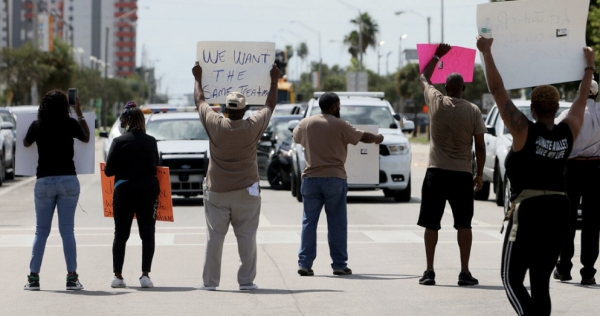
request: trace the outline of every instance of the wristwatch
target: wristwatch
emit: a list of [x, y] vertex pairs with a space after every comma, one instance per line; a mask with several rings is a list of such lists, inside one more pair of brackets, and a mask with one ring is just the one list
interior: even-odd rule
[[77, 119], [79, 120], [77, 121], [84, 121], [85, 119], [86, 118], [82, 115], [80, 117], [79, 115]]
[[593, 66], [589, 66], [585, 68], [584, 71], [591, 70], [594, 72], [596, 72], [596, 68]]

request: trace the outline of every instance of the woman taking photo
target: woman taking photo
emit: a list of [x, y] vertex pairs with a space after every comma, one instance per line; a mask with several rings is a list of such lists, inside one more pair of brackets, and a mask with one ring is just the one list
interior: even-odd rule
[[24, 146], [29, 147], [36, 142], [39, 157], [36, 175], [37, 179], [34, 190], [36, 218], [36, 230], [30, 264], [30, 272], [25, 290], [40, 290], [39, 275], [47, 239], [50, 233], [55, 207], [58, 214], [59, 229], [63, 244], [63, 248], [67, 269], [66, 290], [80, 290], [84, 287], [79, 281], [76, 271], [77, 267], [76, 243], [74, 235], [74, 218], [80, 192], [80, 187], [73, 159], [74, 155], [74, 138], [86, 143], [89, 141], [90, 134], [89, 129], [81, 110], [79, 99], [74, 107], [75, 112], [78, 116], [77, 120], [70, 117], [70, 108], [67, 97], [63, 92], [55, 90], [49, 92], [43, 97], [38, 112], [37, 120], [31, 124], [24, 140]]
[[[488, 85], [504, 122], [513, 137], [512, 147], [507, 156], [505, 164], [506, 170], [511, 186], [511, 208], [508, 215], [509, 222], [505, 238], [503, 250], [501, 276], [509, 300], [518, 315], [551, 315], [551, 302], [549, 290], [549, 281], [563, 244], [569, 222], [569, 204], [565, 194], [565, 165], [582, 125], [587, 96], [594, 71], [594, 51], [587, 46], [582, 53], [588, 66], [581, 69], [583, 76], [579, 94], [573, 103], [566, 119], [556, 126], [554, 122], [559, 105], [560, 94], [557, 89], [549, 85], [538, 86], [531, 93], [531, 113], [536, 122], [529, 121], [525, 115], [516, 108], [504, 87], [503, 81], [495, 65], [491, 50], [493, 39], [478, 37], [477, 47], [482, 52], [486, 68]], [[529, 269], [531, 296], [523, 284], [525, 275]]]
[[135, 214], [138, 224], [140, 237], [142, 241], [142, 275], [140, 279], [141, 286], [145, 288], [154, 287], [149, 275], [155, 248], [155, 230], [157, 203], [159, 191], [158, 180], [156, 176], [158, 159], [158, 151], [155, 138], [146, 134], [144, 115], [140, 109], [133, 107], [129, 107], [121, 114], [120, 119], [126, 131], [123, 135], [114, 139], [108, 154], [104, 173], [108, 176], [115, 176], [113, 203], [115, 230], [115, 235], [113, 245], [113, 268], [114, 276], [110, 286], [114, 288], [125, 288], [126, 284], [122, 274], [126, 243], [129, 237], [133, 219]]

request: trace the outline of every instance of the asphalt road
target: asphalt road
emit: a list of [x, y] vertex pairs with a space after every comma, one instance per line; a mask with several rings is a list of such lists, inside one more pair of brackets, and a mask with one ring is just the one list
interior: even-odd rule
[[[420, 189], [425, 172], [428, 147], [416, 144], [413, 148], [413, 197], [410, 203], [397, 203], [383, 197], [381, 192], [351, 192], [349, 199], [349, 266], [355, 271], [353, 276], [332, 276], [328, 252], [325, 220], [320, 223], [318, 254], [314, 267], [315, 277], [299, 277], [296, 272], [301, 226], [302, 205], [287, 192], [264, 189], [262, 211], [258, 238], [259, 248], [257, 283], [261, 289], [250, 292], [239, 292], [236, 277], [239, 260], [234, 236], [230, 229], [224, 250], [221, 284], [217, 292], [199, 291], [206, 240], [203, 206], [200, 199], [175, 199], [174, 223], [157, 223], [157, 244], [151, 276], [156, 288], [141, 290], [138, 279], [141, 273], [141, 245], [135, 224], [129, 241], [123, 274], [129, 286], [125, 289], [111, 289], [113, 220], [103, 217], [98, 174], [80, 176], [81, 188], [80, 207], [76, 216], [76, 235], [78, 247], [78, 272], [86, 290], [74, 292], [65, 290], [65, 268], [60, 237], [56, 225], [50, 236], [40, 276], [42, 292], [22, 291], [27, 276], [35, 223], [33, 196], [34, 178], [19, 177], [0, 188], [0, 315], [335, 315], [514, 315], [503, 289], [499, 271], [503, 236], [499, 233], [503, 211], [491, 201], [476, 203], [471, 269], [474, 276], [480, 280], [480, 286], [459, 288], [456, 283], [460, 267], [456, 238], [449, 207], [444, 218], [436, 258], [437, 285], [433, 287], [418, 286], [418, 279], [425, 269], [423, 230], [416, 225], [420, 202]], [[575, 272], [575, 280], [569, 283], [551, 282], [554, 315], [598, 315], [600, 286], [581, 287]], [[100, 145], [97, 146], [97, 162], [101, 161]], [[574, 271], [582, 267], [576, 261]]]

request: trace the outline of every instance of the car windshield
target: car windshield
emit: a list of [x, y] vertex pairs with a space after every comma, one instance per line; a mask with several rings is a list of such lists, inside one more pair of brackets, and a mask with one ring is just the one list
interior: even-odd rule
[[149, 121], [146, 126], [147, 134], [156, 138], [157, 141], [174, 140], [209, 140], [208, 135], [201, 122], [197, 119], [181, 119], [177, 120], [159, 120]]
[[[530, 106], [520, 106], [516, 108], [523, 113], [524, 113], [527, 118], [532, 121], [535, 121], [531, 113], [531, 109]], [[555, 116], [556, 117], [557, 117], [564, 111], [568, 109], [565, 107], [559, 107]], [[505, 124], [504, 129], [504, 134], [509, 134], [508, 128], [507, 128]]]
[[[395, 123], [395, 121], [392, 114], [387, 106], [367, 106], [353, 105], [351, 106], [342, 106], [340, 112], [341, 119], [345, 120], [354, 125], [377, 125], [381, 128], [391, 128], [391, 125]], [[321, 114], [321, 110], [319, 106], [313, 106], [311, 115], [316, 115]]]

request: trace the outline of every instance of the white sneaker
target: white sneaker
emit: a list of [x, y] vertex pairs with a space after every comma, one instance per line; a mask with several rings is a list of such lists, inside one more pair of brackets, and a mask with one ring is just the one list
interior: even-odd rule
[[143, 276], [139, 278], [142, 289], [143, 288], [150, 288], [154, 287], [154, 286], [151, 280], [148, 276]]
[[214, 286], [208, 286], [202, 285], [198, 287], [198, 290], [211, 291], [216, 291], [216, 287]]
[[124, 288], [126, 287], [126, 283], [125, 283], [124, 279], [120, 279], [115, 276], [114, 275], [111, 283], [111, 287], [114, 288]]
[[239, 290], [254, 290], [258, 289], [258, 285], [257, 285], [253, 283], [252, 284], [248, 284], [242, 285], [239, 286]]

